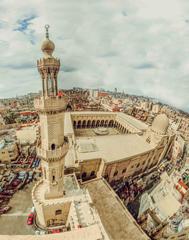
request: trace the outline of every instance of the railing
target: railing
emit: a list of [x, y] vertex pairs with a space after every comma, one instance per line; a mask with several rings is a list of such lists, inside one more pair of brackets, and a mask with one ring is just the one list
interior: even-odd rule
[[59, 147], [54, 150], [48, 150], [42, 149], [39, 147], [37, 147], [37, 154], [38, 156], [43, 158], [46, 159], [51, 159], [60, 158], [64, 156], [67, 152], [68, 148], [68, 144], [64, 144], [63, 146]]

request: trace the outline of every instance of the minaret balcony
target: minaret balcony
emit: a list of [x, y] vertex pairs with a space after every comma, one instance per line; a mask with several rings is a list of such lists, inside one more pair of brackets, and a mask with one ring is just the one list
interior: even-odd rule
[[51, 112], [65, 110], [67, 105], [67, 98], [64, 96], [47, 96], [49, 97], [44, 97], [36, 98], [34, 101], [34, 105], [36, 110], [44, 112]]
[[52, 160], [57, 160], [63, 158], [66, 154], [68, 150], [68, 145], [67, 143], [65, 144], [64, 145], [59, 147], [54, 150], [49, 150], [43, 149], [39, 147], [37, 147], [37, 153], [38, 157], [42, 158], [42, 159], [47, 161]]

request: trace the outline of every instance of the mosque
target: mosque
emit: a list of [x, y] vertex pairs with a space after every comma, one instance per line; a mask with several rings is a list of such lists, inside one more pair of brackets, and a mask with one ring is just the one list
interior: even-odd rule
[[[32, 199], [37, 213], [36, 224], [42, 228], [53, 228], [58, 226], [62, 226], [66, 229], [70, 228], [72, 230], [81, 225], [90, 228], [94, 228], [91, 231], [101, 234], [104, 238], [98, 237], [94, 239], [109, 239], [96, 211], [94, 209], [90, 195], [87, 189], [80, 188], [80, 184], [92, 181], [96, 179], [101, 179], [110, 183], [112, 180], [126, 179], [131, 176], [138, 175], [143, 172], [156, 166], [165, 155], [171, 145], [174, 136], [168, 132], [169, 120], [165, 114], [158, 115], [150, 127], [136, 119], [123, 113], [109, 112], [66, 112], [67, 100], [66, 96], [59, 95], [57, 77], [60, 67], [60, 60], [56, 58], [52, 55], [55, 48], [54, 43], [49, 39], [48, 26], [46, 26], [46, 38], [42, 45], [43, 58], [37, 61], [37, 65], [42, 81], [42, 92], [40, 97], [35, 99], [34, 104], [40, 118], [40, 137], [37, 143], [37, 155], [41, 158], [42, 178], [34, 187], [32, 193]], [[148, 239], [142, 237], [139, 239]]]

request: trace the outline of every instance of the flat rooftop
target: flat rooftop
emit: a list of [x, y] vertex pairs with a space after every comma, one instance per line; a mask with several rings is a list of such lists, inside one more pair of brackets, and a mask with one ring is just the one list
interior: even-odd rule
[[126, 120], [128, 123], [132, 125], [138, 129], [142, 130], [146, 130], [148, 127], [148, 125], [141, 121], [131, 116], [124, 113], [118, 113], [117, 117], [118, 116], [119, 116]]
[[87, 160], [97, 158], [101, 158], [106, 162], [113, 162], [119, 160], [123, 160], [132, 156], [144, 153], [151, 150], [153, 146], [147, 143], [143, 137], [136, 134], [127, 134], [125, 135], [114, 135], [90, 137], [77, 137], [76, 140], [77, 147], [76, 148], [76, 153], [79, 160]]
[[87, 188], [91, 197], [93, 203], [98, 212], [102, 223], [107, 233], [112, 240], [149, 240], [149, 238], [142, 230], [125, 207], [124, 206], [121, 201], [106, 182], [106, 181], [102, 179], [98, 179], [82, 185]]

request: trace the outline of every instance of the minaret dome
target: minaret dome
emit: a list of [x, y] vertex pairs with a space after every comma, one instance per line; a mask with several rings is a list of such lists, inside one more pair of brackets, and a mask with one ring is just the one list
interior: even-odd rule
[[55, 48], [55, 44], [49, 39], [49, 34], [48, 30], [50, 26], [49, 25], [45, 25], [46, 33], [46, 39], [44, 40], [42, 44], [41, 49], [43, 52], [45, 56], [45, 58], [51, 58], [52, 56], [52, 54]]

